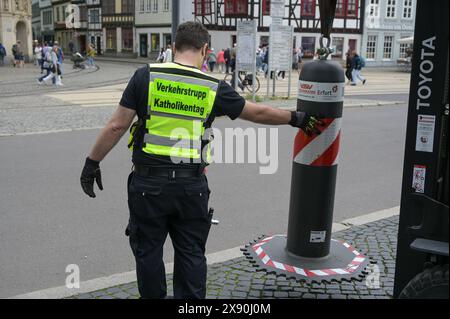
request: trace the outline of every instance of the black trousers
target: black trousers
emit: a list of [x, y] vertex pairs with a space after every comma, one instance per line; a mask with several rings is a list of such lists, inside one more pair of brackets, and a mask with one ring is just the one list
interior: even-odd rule
[[347, 68], [345, 74], [348, 80], [351, 81], [353, 80], [352, 73], [353, 69], [349, 68]]
[[166, 276], [163, 258], [163, 246], [169, 233], [174, 249], [174, 272], [173, 279], [174, 299], [204, 299], [206, 295], [206, 286], [207, 268], [205, 254], [205, 246], [210, 230], [212, 217], [208, 213], [209, 190], [207, 180], [205, 176], [172, 180], [160, 177], [142, 177], [133, 172], [128, 179], [128, 201], [130, 213], [130, 219], [126, 233], [129, 237], [130, 245], [135, 257], [138, 286], [141, 297], [147, 299], [164, 299], [167, 295]]

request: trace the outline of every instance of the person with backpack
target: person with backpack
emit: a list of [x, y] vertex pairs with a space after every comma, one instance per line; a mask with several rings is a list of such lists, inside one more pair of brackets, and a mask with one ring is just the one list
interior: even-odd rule
[[358, 55], [356, 51], [353, 51], [352, 68], [353, 69], [352, 76], [352, 81], [351, 86], [356, 86], [357, 84], [356, 79], [359, 79], [363, 84], [364, 85], [366, 83], [366, 79], [361, 75], [361, 71], [362, 69], [365, 65], [365, 60], [361, 57]]
[[0, 66], [4, 66], [4, 60], [6, 56], [6, 50], [2, 43], [0, 43]]

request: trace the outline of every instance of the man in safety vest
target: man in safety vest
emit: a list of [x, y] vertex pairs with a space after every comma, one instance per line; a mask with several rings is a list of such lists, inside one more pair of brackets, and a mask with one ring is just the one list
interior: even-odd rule
[[206, 268], [205, 247], [211, 224], [211, 214], [208, 210], [209, 190], [204, 171], [210, 157], [211, 126], [216, 116], [227, 116], [233, 120], [239, 118], [257, 123], [272, 125], [288, 124], [302, 129], [310, 134], [319, 133], [317, 127], [321, 122], [305, 113], [282, 110], [246, 101], [227, 84], [203, 73], [199, 70], [207, 57], [209, 37], [208, 31], [200, 23], [188, 22], [179, 26], [176, 36], [173, 63], [153, 64], [136, 71], [124, 92], [119, 107], [99, 136], [86, 161], [81, 177], [81, 184], [85, 193], [92, 198], [97, 197], [93, 191], [94, 181], [103, 190], [99, 164], [129, 129], [136, 115], [139, 120], [132, 125], [129, 146], [133, 151], [134, 169], [128, 180], [128, 196], [130, 219], [126, 232], [135, 258], [138, 286], [141, 297], [151, 299], [166, 298], [166, 282], [163, 258], [163, 248], [167, 235], [171, 237], [175, 251], [174, 266], [174, 295], [175, 299], [206, 298]]

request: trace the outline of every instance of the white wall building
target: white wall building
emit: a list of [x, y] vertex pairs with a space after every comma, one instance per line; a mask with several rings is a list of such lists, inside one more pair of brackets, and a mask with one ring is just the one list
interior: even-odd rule
[[[156, 59], [161, 49], [172, 43], [171, 29], [172, 17], [172, 0], [136, 0], [135, 9], [135, 23], [136, 33], [135, 37], [136, 49], [136, 53], [141, 57], [149, 57], [152, 61]], [[189, 1], [180, 1], [184, 3]], [[190, 15], [192, 18], [192, 11]]]
[[416, 9], [416, 0], [367, 0], [365, 11], [365, 21], [361, 51], [362, 56], [366, 57], [367, 66], [394, 66], [399, 58], [406, 57], [406, 50], [410, 44], [401, 44], [397, 41], [403, 38], [413, 37], [414, 33]]

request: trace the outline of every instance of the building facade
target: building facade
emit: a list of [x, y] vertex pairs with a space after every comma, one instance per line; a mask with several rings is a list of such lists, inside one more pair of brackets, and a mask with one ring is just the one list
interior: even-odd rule
[[367, 66], [394, 66], [399, 58], [405, 58], [407, 55], [407, 50], [410, 44], [404, 43], [399, 43], [398, 40], [405, 38], [413, 37], [414, 33], [416, 9], [416, 0], [367, 0], [365, 11], [366, 16], [361, 50], [361, 54], [366, 58]]
[[87, 32], [88, 42], [94, 45], [98, 54], [102, 54], [103, 42], [102, 17], [101, 4], [101, 0], [87, 0], [86, 3], [87, 6], [88, 22]]
[[101, 3], [102, 20], [103, 42], [103, 55], [116, 56], [136, 57], [134, 18], [135, 12], [135, 0], [102, 0]]
[[[258, 39], [259, 45], [269, 44], [269, 28], [271, 24], [270, 9], [270, 0], [194, 0], [191, 5], [195, 20], [203, 23], [210, 30], [212, 47], [220, 49], [232, 47], [236, 41], [236, 30], [237, 20], [258, 20]], [[304, 58], [312, 58], [320, 45], [320, 18], [318, 0], [285, 0], [285, 14], [282, 24], [294, 26], [294, 38], [293, 47], [303, 48]], [[350, 49], [354, 50], [360, 48], [363, 31], [365, 0], [338, 0], [334, 25], [331, 36], [332, 41], [331, 46], [337, 50], [332, 57], [338, 59], [345, 59], [345, 53]]]
[[54, 41], [54, 26], [53, 13], [52, 4], [51, 0], [39, 0], [39, 4], [41, 19], [40, 18], [41, 24], [41, 41], [43, 42], [47, 42], [49, 43]]
[[40, 41], [41, 41], [41, 15], [40, 11], [39, 0], [32, 0], [32, 36], [33, 40]]
[[21, 41], [21, 47], [27, 61], [32, 57], [32, 23], [31, 0], [2, 0], [0, 3], [0, 41], [5, 47], [7, 51], [7, 57], [11, 59], [12, 53], [12, 45], [18, 41]]
[[64, 0], [52, 0], [54, 27], [54, 34], [55, 32], [54, 40], [57, 41], [64, 52], [71, 52], [71, 51], [84, 53], [86, 52], [87, 38], [87, 8], [85, 0], [72, 1]]
[[[152, 60], [156, 59], [161, 49], [172, 43], [171, 27], [172, 21], [172, 0], [136, 0], [135, 15], [136, 40], [137, 48], [136, 53], [141, 57], [147, 57]], [[192, 17], [192, 10], [189, 15]]]

